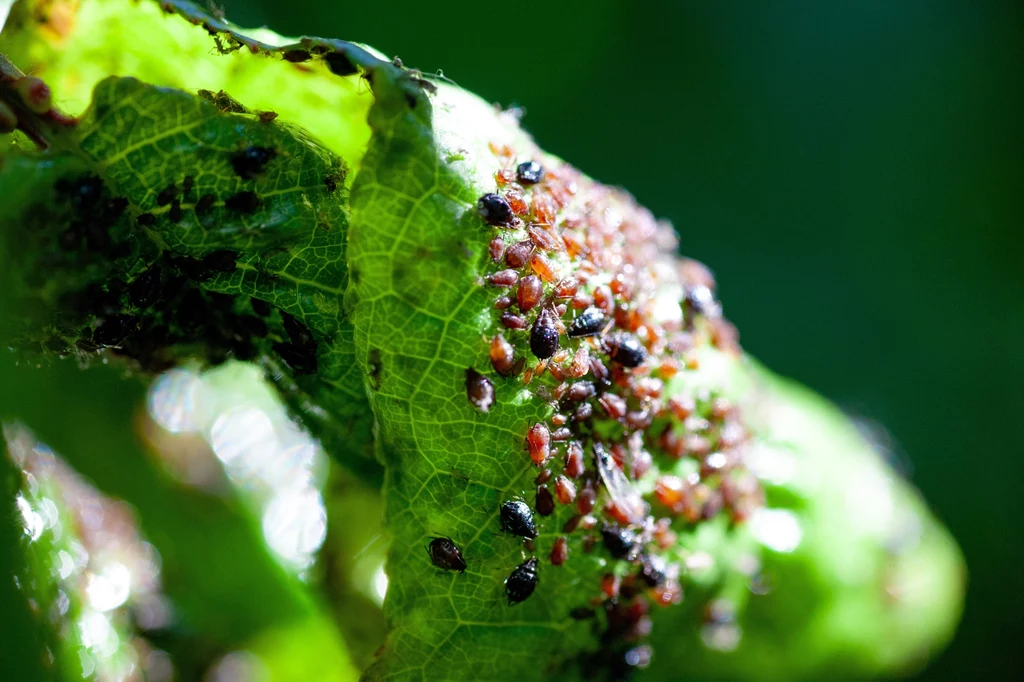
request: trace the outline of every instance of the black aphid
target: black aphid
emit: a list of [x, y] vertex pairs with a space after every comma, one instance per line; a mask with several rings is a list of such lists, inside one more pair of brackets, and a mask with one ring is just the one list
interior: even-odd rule
[[539, 581], [537, 573], [537, 558], [530, 559], [516, 567], [505, 581], [505, 587], [509, 606], [523, 601], [532, 595]]
[[559, 333], [555, 316], [550, 310], [544, 308], [538, 316], [531, 330], [529, 342], [532, 353], [539, 359], [549, 358], [557, 352], [559, 347]]
[[577, 317], [572, 321], [567, 330], [568, 336], [573, 338], [591, 336], [598, 334], [605, 326], [607, 319], [603, 311], [599, 308], [591, 306], [587, 308]]
[[153, 226], [156, 222], [156, 218], [153, 214], [149, 213], [143, 213], [138, 216], [136, 220], [137, 224], [141, 226]]
[[628, 368], [635, 368], [642, 364], [647, 358], [647, 351], [636, 337], [624, 332], [618, 332], [605, 341], [605, 349], [610, 359]]
[[266, 166], [276, 155], [275, 150], [269, 148], [257, 146], [250, 146], [232, 155], [231, 162], [236, 174], [240, 177], [247, 180], [253, 179], [263, 172]]
[[197, 215], [204, 215], [210, 211], [216, 201], [216, 197], [211, 194], [208, 194], [201, 196], [195, 205], [194, 210]]
[[168, 216], [171, 221], [176, 223], [181, 221], [182, 217], [182, 212], [181, 203], [179, 199], [176, 198], [172, 200], [170, 208], [168, 212]]
[[533, 513], [527, 504], [520, 500], [510, 500], [503, 503], [500, 509], [501, 530], [525, 538], [536, 538], [538, 534], [535, 523]]
[[456, 570], [464, 573], [467, 566], [461, 554], [461, 551], [449, 537], [434, 537], [428, 546], [427, 550], [433, 564], [438, 567], [445, 570]]
[[601, 533], [604, 546], [611, 554], [614, 558], [621, 559], [629, 558], [633, 551], [636, 545], [636, 536], [634, 532], [628, 529], [616, 526], [606, 525], [601, 528]]
[[262, 317], [268, 317], [272, 311], [272, 307], [271, 304], [263, 300], [255, 298], [251, 298], [251, 303], [253, 311], [258, 315]]
[[278, 343], [273, 346], [274, 351], [278, 353], [281, 357], [294, 371], [298, 375], [314, 374], [318, 369], [317, 348], [315, 345], [309, 346], [303, 346], [292, 343]]
[[491, 381], [485, 376], [476, 371], [474, 368], [468, 368], [465, 373], [467, 395], [469, 402], [482, 412], [487, 413], [494, 400], [494, 387]]
[[283, 59], [288, 62], [297, 63], [308, 61], [313, 57], [307, 50], [299, 49], [291, 49], [283, 53]]
[[335, 51], [325, 55], [324, 58], [330, 71], [335, 75], [344, 77], [358, 73], [358, 69], [344, 52], [340, 51]]
[[518, 182], [525, 185], [531, 185], [540, 182], [543, 177], [543, 168], [538, 162], [531, 160], [518, 165], [516, 174]]
[[488, 193], [479, 198], [477, 204], [477, 209], [478, 213], [488, 224], [496, 226], [506, 226], [512, 223], [515, 218], [514, 212], [508, 202], [500, 195], [493, 193]]
[[260, 207], [260, 201], [256, 193], [249, 191], [241, 191], [228, 198], [225, 202], [226, 208], [243, 213], [253, 213]]
[[160, 192], [157, 197], [156, 202], [158, 206], [165, 206], [171, 203], [177, 195], [178, 191], [175, 185], [171, 184]]
[[58, 191], [67, 194], [75, 208], [81, 210], [93, 208], [102, 196], [104, 186], [102, 180], [96, 176], [85, 176], [72, 182], [59, 181], [56, 186]]

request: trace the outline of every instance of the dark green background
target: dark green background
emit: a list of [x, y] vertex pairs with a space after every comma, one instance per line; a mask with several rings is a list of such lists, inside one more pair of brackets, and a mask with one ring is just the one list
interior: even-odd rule
[[740, 328], [745, 348], [779, 372], [804, 381], [851, 412], [887, 426], [897, 457], [913, 467], [913, 479], [962, 544], [972, 574], [965, 616], [956, 642], [921, 677], [932, 680], [1013, 678], [1024, 668], [1021, 615], [1024, 605], [1024, 497], [1020, 493], [1024, 449], [1024, 4], [936, 1], [718, 3], [642, 2], [441, 3], [418, 0], [347, 2], [324, 0], [229, 0], [228, 17], [245, 26], [266, 23], [282, 33], [325, 35], [366, 42], [426, 72], [437, 70], [490, 100], [526, 107], [525, 127], [546, 147], [602, 181], [623, 185], [681, 232], [683, 252], [707, 262], [717, 273], [727, 314]]

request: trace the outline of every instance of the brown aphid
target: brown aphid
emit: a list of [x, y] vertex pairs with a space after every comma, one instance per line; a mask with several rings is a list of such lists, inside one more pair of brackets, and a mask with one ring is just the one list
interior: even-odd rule
[[568, 547], [566, 538], [562, 537], [557, 537], [552, 547], [550, 558], [551, 563], [556, 566], [560, 566], [565, 563], [568, 557]]
[[467, 567], [460, 550], [449, 537], [434, 537], [428, 546], [427, 550], [433, 564], [438, 567], [445, 570], [456, 570], [464, 573]]
[[532, 269], [538, 275], [547, 283], [554, 283], [558, 280], [558, 276], [552, 265], [544, 255], [536, 252], [531, 255], [530, 264]]
[[581, 422], [588, 420], [593, 416], [594, 412], [593, 406], [590, 402], [586, 402], [580, 404], [573, 413], [573, 417], [574, 421]]
[[584, 453], [583, 446], [577, 441], [573, 441], [568, 445], [564, 471], [565, 475], [571, 478], [579, 478], [585, 471]]
[[499, 310], [505, 310], [511, 307], [513, 303], [513, 298], [506, 296], [502, 296], [495, 300], [495, 308]]
[[592, 382], [584, 381], [579, 381], [572, 384], [566, 395], [566, 399], [572, 402], [581, 402], [587, 400], [595, 395], [596, 390]]
[[520, 311], [525, 313], [537, 306], [540, 302], [543, 296], [543, 284], [540, 279], [535, 275], [530, 275], [523, 278], [519, 284], [517, 291], [517, 300]]
[[550, 196], [542, 192], [535, 190], [532, 200], [532, 213], [537, 222], [544, 224], [554, 224], [556, 219], [557, 209], [556, 204]]
[[515, 270], [507, 269], [491, 274], [488, 278], [488, 282], [491, 286], [502, 287], [510, 287], [515, 285], [518, 280], [518, 274]]
[[528, 213], [529, 207], [524, 197], [522, 189], [517, 186], [513, 185], [504, 193], [504, 197], [512, 211], [516, 215], [521, 216]]
[[501, 261], [505, 252], [505, 244], [503, 239], [499, 236], [492, 239], [489, 245], [489, 254], [493, 262], [497, 263]]
[[555, 479], [555, 494], [559, 502], [567, 505], [572, 503], [576, 498], [577, 493], [575, 484], [564, 476], [560, 475]]
[[528, 227], [527, 231], [532, 241], [541, 249], [545, 251], [553, 251], [558, 249], [563, 245], [558, 239], [549, 232], [538, 225], [532, 225]]
[[467, 396], [471, 404], [484, 413], [488, 412], [490, 407], [494, 401], [494, 388], [492, 382], [485, 376], [476, 371], [474, 368], [467, 368], [465, 375]]
[[[551, 416], [551, 423], [556, 426], [560, 427], [564, 425], [568, 422], [568, 417], [564, 414], [559, 413]], [[554, 440], [558, 440], [558, 438], [555, 438], [553, 433], [552, 438]], [[549, 367], [549, 371], [553, 370], [553, 367]], [[557, 396], [554, 397], [557, 399]]]
[[592, 512], [596, 503], [596, 493], [593, 487], [588, 483], [578, 494], [576, 501], [578, 513], [585, 515]]
[[599, 403], [606, 414], [610, 419], [617, 420], [625, 416], [627, 408], [625, 400], [621, 397], [612, 393], [605, 393], [598, 398]]
[[538, 475], [535, 480], [535, 485], [540, 485], [546, 483], [551, 478], [552, 474], [551, 469], [544, 469]]
[[531, 459], [535, 465], [540, 466], [544, 464], [550, 456], [550, 433], [547, 427], [541, 423], [537, 423], [532, 426], [527, 435], [527, 444]]
[[563, 526], [563, 532], [567, 533], [571, 533], [575, 531], [579, 526], [583, 516], [579, 514], [576, 514], [568, 519]]
[[496, 335], [491, 342], [489, 351], [489, 355], [492, 366], [498, 374], [504, 377], [508, 377], [514, 375], [515, 365], [514, 350], [511, 344], [500, 335]]
[[553, 293], [556, 298], [563, 299], [573, 298], [578, 293], [579, 280], [574, 276], [570, 276], [564, 278], [557, 283], [554, 288]]
[[585, 344], [581, 344], [574, 355], [571, 363], [565, 372], [569, 377], [578, 378], [585, 376], [590, 370], [590, 361], [589, 346]]
[[535, 509], [538, 514], [542, 516], [549, 516], [554, 512], [555, 506], [555, 502], [551, 492], [546, 485], [539, 485], [536, 490], [535, 503]]
[[532, 241], [528, 240], [524, 240], [511, 245], [505, 252], [505, 263], [510, 268], [519, 269], [526, 265], [529, 261], [535, 247]]
[[621, 580], [619, 576], [612, 574], [607, 574], [602, 577], [601, 584], [602, 591], [608, 599], [615, 599], [619, 593], [621, 585]]
[[514, 314], [506, 310], [502, 315], [500, 321], [503, 326], [509, 329], [522, 330], [528, 328], [528, 321], [523, 317]]
[[565, 427], [559, 428], [551, 434], [551, 440], [554, 441], [559, 441], [559, 442], [568, 440], [573, 436], [572, 432], [569, 428]]
[[594, 289], [593, 296], [593, 301], [595, 306], [601, 309], [607, 314], [612, 313], [614, 308], [614, 299], [611, 290], [607, 285], [602, 285]]

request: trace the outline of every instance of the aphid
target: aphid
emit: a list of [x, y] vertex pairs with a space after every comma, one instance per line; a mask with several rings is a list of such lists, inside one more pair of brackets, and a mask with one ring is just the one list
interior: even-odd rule
[[540, 485], [545, 483], [550, 479], [552, 475], [552, 471], [549, 469], [544, 469], [538, 475], [535, 480], [535, 484]]
[[573, 435], [571, 430], [566, 427], [562, 427], [551, 433], [551, 441], [565, 441], [570, 439]]
[[511, 297], [507, 296], [502, 296], [495, 300], [495, 308], [499, 310], [506, 310], [511, 307], [513, 301]]
[[541, 249], [545, 251], [551, 251], [559, 249], [562, 245], [560, 240], [542, 227], [538, 225], [531, 225], [527, 231], [532, 241]]
[[138, 225], [146, 227], [154, 225], [156, 222], [156, 218], [153, 214], [149, 213], [142, 213], [137, 217], [136, 221]]
[[578, 495], [576, 500], [578, 512], [583, 515], [589, 514], [594, 509], [596, 501], [596, 492], [590, 484], [587, 484]]
[[456, 570], [464, 573], [467, 566], [463, 558], [460, 550], [449, 537], [434, 537], [428, 546], [427, 551], [433, 564], [438, 567], [445, 570]]
[[566, 333], [573, 338], [591, 336], [598, 334], [604, 327], [607, 323], [607, 319], [604, 313], [600, 308], [594, 307], [590, 307], [585, 310], [570, 323]]
[[324, 57], [330, 71], [335, 75], [343, 77], [353, 75], [358, 73], [358, 69], [343, 51], [335, 51], [327, 54]]
[[564, 473], [571, 478], [579, 478], [584, 472], [585, 468], [583, 447], [579, 442], [575, 441], [568, 444]]
[[173, 183], [160, 192], [157, 197], [156, 202], [158, 206], [164, 206], [170, 204], [177, 195], [177, 188]]
[[630, 334], [619, 332], [605, 340], [605, 349], [610, 359], [628, 368], [635, 368], [642, 364], [647, 358], [647, 351], [637, 338]]
[[579, 381], [571, 385], [566, 394], [566, 399], [572, 402], [581, 402], [586, 400], [595, 395], [596, 391], [593, 382], [583, 381]]
[[532, 352], [537, 358], [542, 359], [550, 358], [559, 349], [559, 333], [554, 314], [545, 308], [538, 316], [531, 330], [529, 343]]
[[560, 503], [565, 504], [571, 504], [575, 499], [577, 494], [576, 487], [569, 479], [561, 475], [555, 479], [555, 493]]
[[535, 503], [536, 512], [542, 516], [549, 516], [554, 512], [555, 506], [554, 499], [550, 491], [546, 485], [539, 485], [536, 492]]
[[489, 244], [489, 254], [493, 262], [497, 263], [501, 261], [504, 254], [505, 248], [504, 240], [499, 236], [494, 238], [493, 238]]
[[504, 377], [512, 376], [515, 368], [514, 354], [514, 350], [511, 344], [506, 341], [501, 335], [497, 335], [492, 339], [490, 347], [489, 354], [492, 366], [498, 374]]
[[565, 563], [568, 557], [568, 547], [566, 538], [562, 537], [558, 537], [553, 544], [550, 556], [551, 563], [556, 566], [560, 566]]
[[506, 226], [512, 223], [515, 219], [514, 212], [506, 199], [500, 195], [493, 193], [488, 193], [479, 198], [477, 204], [477, 210], [479, 215], [489, 224], [495, 226]]
[[596, 616], [596, 612], [593, 609], [585, 607], [578, 607], [569, 612], [570, 617], [575, 620], [585, 620], [592, 619]]
[[540, 279], [534, 275], [529, 275], [520, 281], [517, 291], [517, 300], [520, 311], [524, 313], [534, 308], [540, 301], [543, 296], [543, 285]]
[[618, 596], [621, 584], [621, 580], [619, 576], [612, 574], [606, 574], [602, 577], [601, 588], [605, 595], [610, 599], [614, 599]]
[[519, 330], [526, 329], [528, 325], [527, 319], [514, 314], [506, 310], [502, 315], [500, 319], [501, 324], [507, 328]]
[[515, 270], [507, 269], [491, 274], [488, 278], [488, 282], [491, 286], [500, 287], [510, 287], [515, 285], [518, 280], [518, 274]]
[[308, 61], [313, 57], [307, 50], [299, 49], [292, 49], [284, 52], [282, 56], [285, 61], [296, 63]]
[[537, 162], [532, 160], [519, 164], [516, 170], [516, 178], [521, 184], [528, 185], [539, 183], [543, 177], [543, 167]]
[[623, 524], [638, 524], [642, 522], [647, 513], [647, 506], [642, 497], [633, 486], [614, 462], [603, 445], [599, 443], [594, 443], [593, 448], [595, 459], [600, 477], [613, 500], [608, 511]]
[[626, 403], [622, 397], [615, 394], [606, 392], [598, 398], [598, 402], [610, 419], [617, 420], [625, 416], [627, 409]]
[[537, 274], [546, 282], [553, 283], [558, 280], [558, 276], [550, 262], [543, 254], [535, 252], [531, 256], [530, 261], [531, 269]]
[[231, 163], [236, 174], [243, 179], [250, 180], [262, 173], [267, 165], [276, 155], [276, 151], [269, 148], [257, 146], [249, 146], [231, 156]]
[[239, 191], [230, 197], [225, 202], [225, 208], [243, 213], [253, 213], [259, 208], [260, 204], [259, 198], [254, 191]]
[[628, 559], [634, 551], [637, 541], [635, 533], [628, 529], [616, 526], [608, 525], [604, 525], [601, 530], [602, 541], [605, 547], [614, 558], [619, 559]]
[[714, 294], [709, 287], [702, 285], [687, 287], [683, 302], [684, 309], [688, 323], [692, 323], [694, 315], [702, 315], [708, 317], [717, 317], [721, 312], [720, 308], [715, 299]]
[[532, 241], [528, 240], [524, 240], [516, 243], [509, 247], [505, 253], [505, 262], [508, 267], [517, 269], [521, 268], [527, 264], [535, 247]]
[[211, 194], [206, 194], [199, 198], [199, 199], [195, 205], [194, 210], [197, 216], [203, 215], [209, 212], [216, 201], [216, 197]]
[[102, 196], [104, 186], [102, 180], [96, 176], [88, 175], [71, 182], [64, 180], [58, 181], [56, 188], [59, 192], [70, 194], [70, 199], [74, 207], [79, 210], [87, 210], [93, 208]]
[[525, 215], [528, 211], [528, 206], [522, 192], [521, 188], [516, 186], [512, 186], [505, 192], [504, 197], [508, 203], [512, 211], [516, 215]]
[[465, 373], [467, 397], [470, 403], [482, 412], [487, 413], [494, 400], [494, 389], [493, 385], [489, 379], [472, 368], [467, 368]]
[[182, 212], [181, 203], [179, 199], [176, 198], [172, 200], [170, 210], [169, 208], [168, 216], [171, 221], [176, 223], [181, 221], [182, 217]]
[[324, 185], [328, 193], [333, 193], [337, 190], [339, 183], [344, 180], [344, 176], [342, 172], [338, 171], [332, 171], [325, 176], [324, 181]]
[[518, 500], [508, 500], [501, 505], [500, 512], [501, 530], [520, 537], [529, 538], [536, 538], [538, 534], [534, 520], [533, 513], [525, 502]]
[[537, 466], [541, 466], [550, 456], [550, 432], [546, 425], [539, 423], [535, 423], [529, 430], [527, 436], [527, 445], [532, 460]]
[[573, 298], [577, 294], [578, 290], [579, 282], [577, 278], [572, 275], [561, 280], [555, 285], [553, 293], [556, 298], [563, 299]]
[[530, 559], [516, 567], [505, 581], [505, 587], [509, 606], [523, 601], [532, 595], [539, 581], [537, 573], [537, 559], [532, 557]]

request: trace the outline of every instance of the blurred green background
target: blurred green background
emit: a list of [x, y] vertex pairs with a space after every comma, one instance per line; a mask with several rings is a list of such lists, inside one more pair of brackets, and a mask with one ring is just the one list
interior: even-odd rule
[[888, 446], [962, 544], [972, 574], [964, 620], [955, 643], [920, 678], [946, 680], [1010, 678], [1024, 668], [1019, 626], [1024, 618], [1024, 496], [1019, 493], [1024, 455], [1024, 15], [1024, 2], [911, 1], [730, 3], [601, 1], [506, 4], [410, 0], [364, 3], [317, 0], [226, 0], [227, 16], [241, 25], [267, 24], [286, 34], [316, 34], [365, 42], [429, 73], [441, 68], [447, 77], [490, 100], [527, 109], [524, 125], [543, 146], [603, 181], [623, 185], [680, 231], [683, 252], [707, 262], [717, 273], [726, 313], [740, 328], [745, 348], [777, 371], [818, 389], [853, 414], [886, 427]]

